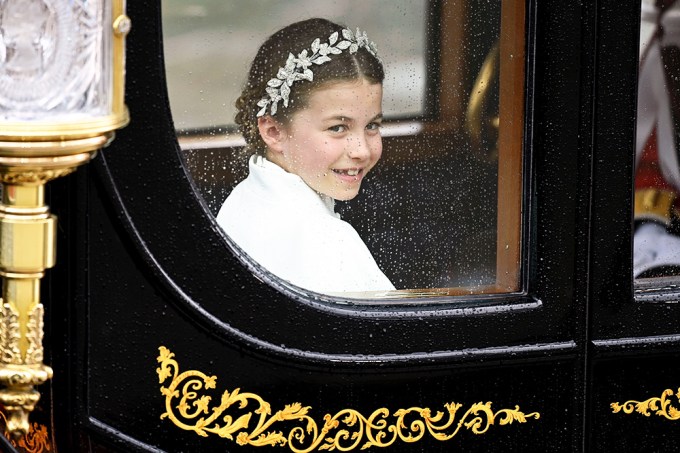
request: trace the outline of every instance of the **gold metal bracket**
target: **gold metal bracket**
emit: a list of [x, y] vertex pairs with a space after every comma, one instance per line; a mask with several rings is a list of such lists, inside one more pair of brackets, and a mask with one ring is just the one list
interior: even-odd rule
[[[70, 116], [41, 104], [35, 107], [37, 115], [29, 120], [13, 111], [17, 106], [3, 105], [3, 118], [0, 122], [0, 183], [2, 187], [2, 198], [0, 202], [0, 276], [2, 280], [2, 298], [0, 302], [0, 387], [0, 404], [4, 410], [0, 421], [5, 421], [7, 431], [17, 440], [29, 432], [28, 416], [39, 400], [40, 394], [34, 388], [52, 377], [52, 369], [43, 363], [43, 306], [40, 302], [40, 280], [46, 270], [54, 266], [56, 258], [56, 217], [50, 213], [44, 201], [44, 187], [47, 182], [70, 173], [90, 160], [99, 149], [107, 145], [113, 138], [113, 131], [125, 126], [129, 121], [129, 114], [124, 102], [125, 60], [125, 38], [131, 27], [131, 21], [125, 14], [125, 0], [111, 0], [101, 7], [112, 9], [105, 15], [112, 22], [101, 26], [102, 33], [110, 36], [110, 54], [104, 51], [97, 61], [103, 65], [99, 70], [109, 72], [111, 83], [104, 94], [111, 101], [105, 111], [73, 112], [78, 107], [69, 107], [69, 113], [79, 113]], [[31, 88], [31, 78], [16, 79]], [[91, 36], [96, 27], [87, 32]]]
[[95, 137], [80, 138], [73, 141], [0, 142], [0, 182], [2, 186], [2, 196], [0, 204], [0, 276], [2, 280], [2, 298], [0, 302], [0, 383], [4, 388], [0, 389], [0, 403], [4, 407], [7, 431], [17, 438], [26, 435], [30, 429], [28, 417], [41, 396], [34, 388], [52, 377], [52, 368], [43, 364], [43, 306], [40, 302], [40, 282], [45, 270], [55, 265], [56, 220], [44, 202], [44, 186], [48, 181], [72, 172], [78, 166], [88, 161], [98, 149], [110, 141], [112, 133]]
[[486, 134], [497, 138], [500, 125], [500, 117], [496, 116], [489, 118], [485, 116], [489, 101], [492, 96], [492, 89], [494, 81], [499, 77], [500, 44], [496, 42], [487, 55], [478, 74], [471, 92], [465, 115], [465, 127], [469, 135], [471, 144], [474, 151], [480, 155], [484, 155], [490, 160], [496, 160], [498, 156], [497, 142], [492, 149], [484, 151], [483, 138]]

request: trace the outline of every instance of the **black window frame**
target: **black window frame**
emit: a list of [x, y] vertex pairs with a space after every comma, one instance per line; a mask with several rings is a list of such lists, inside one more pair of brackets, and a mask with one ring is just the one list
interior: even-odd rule
[[[589, 248], [590, 173], [593, 106], [602, 94], [593, 88], [598, 50], [593, 45], [594, 30], [586, 7], [554, 1], [545, 10], [532, 1], [527, 4], [526, 36], [525, 183], [524, 276], [526, 290], [519, 293], [453, 298], [428, 304], [372, 307], [328, 304], [324, 298], [291, 288], [256, 267], [245, 269], [204, 203], [194, 195], [192, 180], [184, 169], [164, 86], [162, 44], [158, 30], [137, 28], [128, 41], [128, 104], [133, 120], [94, 164], [104, 189], [115, 203], [112, 207], [150, 273], [163, 282], [161, 290], [173, 304], [214, 337], [272, 357], [300, 363], [354, 367], [370, 366], [389, 367], [426, 361], [433, 364], [497, 358], [509, 353], [528, 357], [577, 352], [586, 316], [589, 262], [583, 255]], [[130, 15], [161, 18], [158, 4], [130, 4]], [[625, 111], [629, 101], [603, 96], [604, 106]], [[148, 115], [148, 105], [159, 106], [155, 115]], [[136, 47], [133, 40], [147, 40], [145, 46]]]

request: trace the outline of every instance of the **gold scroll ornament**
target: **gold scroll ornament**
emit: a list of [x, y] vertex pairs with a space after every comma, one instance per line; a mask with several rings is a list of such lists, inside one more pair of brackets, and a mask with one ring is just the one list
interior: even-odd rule
[[[166, 412], [161, 415], [161, 419], [167, 418], [180, 428], [205, 437], [211, 434], [234, 441], [239, 445], [288, 447], [292, 451], [298, 453], [320, 450], [336, 450], [346, 451], [358, 448], [388, 447], [398, 440], [411, 443], [419, 441], [427, 434], [440, 441], [450, 440], [464, 428], [476, 434], [484, 434], [492, 424], [506, 425], [515, 422], [524, 423], [529, 419], [540, 419], [539, 412], [524, 414], [518, 407], [493, 411], [491, 402], [473, 404], [463, 413], [461, 403], [445, 403], [446, 412], [438, 411], [433, 414], [429, 408], [414, 407], [398, 410], [390, 417], [389, 409], [379, 408], [366, 417], [354, 409], [343, 409], [333, 415], [325, 414], [321, 428], [309, 414], [311, 407], [296, 402], [286, 406], [272, 415], [271, 405], [256, 394], [243, 392], [238, 389], [223, 392], [218, 405], [211, 406], [212, 398], [199, 392], [216, 388], [216, 376], [210, 376], [195, 370], [181, 372], [172, 352], [161, 345], [157, 359], [161, 366], [157, 370], [160, 385], [169, 380], [169, 385], [160, 389], [165, 398]], [[271, 430], [275, 424], [287, 421], [300, 421], [302, 426], [295, 426], [285, 434], [281, 431]], [[245, 409], [251, 401], [258, 406], [253, 410], [236, 414], [226, 412], [231, 408]], [[457, 414], [463, 415], [456, 422]]]
[[[621, 404], [615, 401], [610, 405], [614, 414], [622, 411], [626, 414], [638, 413], [648, 417], [653, 413], [669, 420], [680, 420], [680, 410], [673, 406], [670, 399], [674, 392], [672, 389], [665, 389], [662, 393], [660, 397], [653, 397], [643, 401], [629, 400]], [[678, 401], [680, 401], [680, 387], [675, 395]]]

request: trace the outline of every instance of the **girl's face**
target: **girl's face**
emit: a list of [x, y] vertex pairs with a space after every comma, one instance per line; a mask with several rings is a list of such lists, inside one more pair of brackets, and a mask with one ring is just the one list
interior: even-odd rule
[[268, 157], [287, 171], [299, 175], [313, 190], [337, 200], [350, 200], [358, 194], [362, 180], [379, 160], [382, 152], [382, 143], [379, 126], [382, 120], [382, 85], [370, 83], [364, 79], [355, 81], [341, 82], [313, 91], [309, 98], [308, 107], [295, 113], [289, 124], [281, 128], [280, 142], [268, 151]]

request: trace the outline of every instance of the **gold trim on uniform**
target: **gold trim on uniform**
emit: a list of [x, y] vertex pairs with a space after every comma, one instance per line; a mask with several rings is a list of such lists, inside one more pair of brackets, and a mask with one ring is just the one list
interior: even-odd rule
[[666, 226], [670, 226], [671, 222], [671, 209], [675, 200], [676, 196], [673, 192], [665, 190], [650, 188], [647, 189], [637, 189], [635, 192], [634, 215], [635, 220], [651, 220], [659, 222]]

